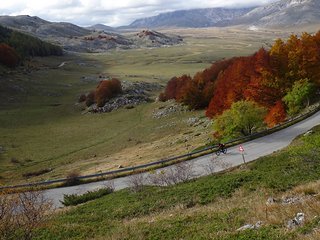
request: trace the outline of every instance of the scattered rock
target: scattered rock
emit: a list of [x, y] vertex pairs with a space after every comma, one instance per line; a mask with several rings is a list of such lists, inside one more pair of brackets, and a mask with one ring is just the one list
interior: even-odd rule
[[165, 106], [163, 108], [163, 106], [158, 109], [153, 111], [152, 116], [154, 118], [158, 119], [169, 116], [170, 115], [176, 113], [180, 113], [189, 111], [187, 107], [175, 102], [176, 101], [167, 101], [172, 104]]
[[266, 202], [267, 205], [271, 205], [275, 203], [276, 201], [277, 200], [272, 197], [269, 197]]
[[301, 202], [302, 200], [301, 198], [297, 196], [292, 196], [294, 197], [282, 197], [282, 204], [286, 205], [289, 204], [293, 204]]
[[237, 231], [244, 231], [250, 229], [259, 229], [262, 225], [262, 221], [258, 221], [257, 223], [253, 225], [254, 224], [247, 224], [237, 229]]
[[292, 229], [298, 226], [301, 226], [304, 222], [305, 218], [305, 214], [303, 213], [297, 213], [296, 217], [295, 218], [288, 221], [287, 226], [288, 229]]
[[310, 130], [305, 133], [304, 132], [304, 136], [308, 136], [314, 133], [313, 130]]
[[193, 126], [199, 122], [199, 118], [197, 117], [192, 117], [187, 120], [187, 124], [190, 126]]

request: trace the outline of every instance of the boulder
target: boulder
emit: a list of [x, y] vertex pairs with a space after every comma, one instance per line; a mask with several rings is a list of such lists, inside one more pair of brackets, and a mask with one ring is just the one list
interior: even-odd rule
[[262, 225], [262, 221], [258, 221], [257, 223], [253, 225], [254, 224], [247, 224], [237, 229], [237, 231], [244, 231], [250, 229], [259, 229]]
[[287, 223], [287, 227], [288, 229], [292, 229], [297, 227], [303, 225], [305, 218], [305, 214], [303, 213], [297, 213], [296, 217], [292, 219], [290, 219]]

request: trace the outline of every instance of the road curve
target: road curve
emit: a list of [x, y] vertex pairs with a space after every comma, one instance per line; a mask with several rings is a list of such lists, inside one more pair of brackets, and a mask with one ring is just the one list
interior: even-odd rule
[[[284, 129], [266, 136], [242, 144], [245, 151], [244, 154], [246, 162], [252, 161], [260, 157], [268, 155], [289, 145], [294, 138], [306, 132], [315, 126], [320, 124], [320, 111], [310, 117], [296, 124]], [[110, 180], [91, 183], [76, 186], [59, 188], [47, 190], [44, 191], [44, 196], [51, 200], [52, 200], [55, 207], [63, 207], [59, 200], [62, 200], [64, 194], [82, 194], [88, 191], [91, 191], [106, 186], [110, 184], [114, 185], [115, 190], [119, 190], [127, 187], [130, 180], [130, 176]], [[239, 151], [239, 145], [237, 145], [228, 149], [228, 153], [225, 155], [223, 154], [218, 157], [219, 161], [226, 164], [219, 164], [219, 166], [215, 166], [213, 172], [218, 172], [227, 168], [237, 166], [243, 164], [243, 158]], [[193, 172], [196, 177], [207, 175], [213, 171], [208, 172], [208, 166], [212, 165], [213, 154], [207, 154], [209, 155], [202, 156], [189, 161], [193, 167]], [[150, 173], [143, 173], [146, 178]], [[172, 168], [172, 165], [164, 168], [165, 169]]]

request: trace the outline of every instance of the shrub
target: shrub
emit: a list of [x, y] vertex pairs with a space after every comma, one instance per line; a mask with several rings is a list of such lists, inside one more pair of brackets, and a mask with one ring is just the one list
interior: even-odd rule
[[31, 191], [29, 192], [23, 192], [16, 194], [11, 194], [8, 192], [2, 192], [0, 195], [0, 239], [20, 239], [29, 240], [33, 239], [34, 233], [38, 227], [42, 225], [50, 216], [50, 212], [52, 209], [52, 202], [44, 197], [43, 192], [35, 191]]
[[87, 202], [101, 197], [108, 194], [112, 193], [115, 190], [112, 188], [108, 187], [106, 188], [102, 188], [95, 191], [89, 191], [81, 195], [72, 194], [70, 195], [64, 195], [64, 199], [60, 202], [65, 206], [72, 206]]
[[80, 182], [81, 182], [79, 178], [80, 174], [78, 172], [74, 171], [73, 171], [69, 173], [66, 179], [65, 185], [67, 186], [71, 186], [80, 184]]
[[81, 94], [79, 97], [78, 101], [79, 103], [84, 102], [87, 100], [87, 96], [85, 94]]
[[87, 94], [85, 102], [88, 107], [95, 103], [95, 91], [92, 91]]
[[38, 176], [51, 172], [52, 170], [51, 168], [47, 168], [45, 169], [41, 169], [37, 171], [29, 172], [23, 174], [23, 177], [27, 178], [31, 177]]
[[122, 92], [122, 88], [121, 83], [118, 79], [112, 79], [110, 80], [106, 80], [100, 81], [100, 82], [96, 89], [95, 94], [95, 102], [96, 102], [98, 107], [102, 107], [106, 102], [107, 101], [118, 94]]

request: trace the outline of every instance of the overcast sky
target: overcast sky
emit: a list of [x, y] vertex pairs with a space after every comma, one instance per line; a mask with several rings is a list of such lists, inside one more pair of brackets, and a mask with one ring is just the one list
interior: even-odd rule
[[46, 20], [58, 22], [62, 21], [69, 22], [82, 26], [87, 26], [99, 23], [105, 24], [111, 26], [116, 26], [127, 25], [136, 19], [146, 17], [153, 16], [165, 12], [177, 10], [214, 7], [222, 7], [235, 8], [261, 5], [277, 1], [278, 0], [0, 0], [0, 15], [23, 15], [38, 16]]

